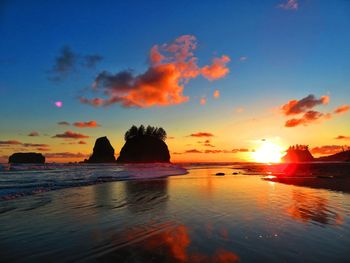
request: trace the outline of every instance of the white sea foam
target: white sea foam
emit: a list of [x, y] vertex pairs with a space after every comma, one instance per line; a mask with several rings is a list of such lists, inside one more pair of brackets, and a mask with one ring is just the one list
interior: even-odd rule
[[174, 164], [154, 163], [152, 164], [127, 164], [123, 165], [113, 164], [56, 164], [34, 165], [29, 164], [17, 165], [2, 165], [0, 169], [0, 199], [9, 199], [24, 195], [33, 194], [39, 192], [47, 191], [78, 186], [89, 185], [105, 182], [123, 180], [138, 180], [185, 174], [188, 173], [186, 169]]

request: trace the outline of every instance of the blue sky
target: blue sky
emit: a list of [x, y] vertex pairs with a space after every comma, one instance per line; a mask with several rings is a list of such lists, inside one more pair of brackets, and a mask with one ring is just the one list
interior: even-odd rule
[[[25, 136], [29, 131], [36, 130], [51, 136], [65, 129], [55, 123], [64, 120], [70, 122], [96, 120], [103, 126], [99, 129], [83, 130], [92, 137], [106, 134], [121, 144], [123, 132], [132, 124], [151, 124], [164, 126], [169, 133], [178, 136], [208, 128], [208, 123], [222, 129], [231, 123], [270, 116], [271, 110], [293, 99], [301, 99], [309, 94], [330, 96], [329, 109], [349, 103], [350, 61], [350, 1], [307, 1], [299, 0], [297, 10], [280, 8], [279, 4], [287, 4], [286, 0], [267, 1], [132, 1], [3, 1], [0, 5], [0, 85], [1, 123], [0, 140], [18, 139], [26, 140]], [[231, 60], [228, 66], [230, 73], [214, 81], [209, 81], [201, 77], [191, 79], [184, 89], [184, 95], [191, 97], [188, 102], [167, 107], [135, 108], [124, 108], [117, 104], [104, 108], [97, 108], [80, 103], [78, 98], [90, 87], [98, 73], [104, 70], [114, 73], [126, 69], [132, 69], [136, 73], [143, 73], [148, 68], [148, 54], [151, 47], [157, 44], [168, 43], [180, 36], [189, 34], [195, 36], [198, 43], [195, 53], [200, 66], [208, 64], [214, 56], [228, 55]], [[98, 54], [104, 59], [92, 69], [80, 67], [58, 83], [49, 80], [51, 70], [63, 46], [69, 46], [72, 51], [80, 55]], [[342, 128], [349, 117], [345, 115], [332, 122]], [[220, 100], [213, 99], [212, 94], [217, 88], [220, 92]], [[63, 102], [63, 108], [56, 108], [53, 103], [58, 100]], [[199, 100], [203, 97], [207, 98], [206, 106], [200, 105]], [[237, 108], [245, 109], [241, 114], [234, 113]], [[341, 132], [350, 133], [347, 125]], [[275, 127], [280, 130], [284, 120]], [[273, 117], [272, 124], [277, 123], [278, 118]], [[246, 61], [240, 61], [240, 57], [246, 57]]]

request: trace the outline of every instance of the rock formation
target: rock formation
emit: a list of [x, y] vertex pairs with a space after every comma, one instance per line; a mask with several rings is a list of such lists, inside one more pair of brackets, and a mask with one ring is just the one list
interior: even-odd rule
[[282, 161], [284, 162], [291, 163], [306, 162], [310, 162], [314, 161], [314, 157], [311, 154], [308, 148], [308, 146], [302, 145], [297, 145], [295, 146], [290, 146], [288, 150], [287, 151], [286, 155], [282, 157]]
[[85, 162], [90, 163], [106, 163], [115, 162], [114, 149], [106, 136], [97, 139], [94, 146], [92, 154], [88, 160], [85, 160]]
[[16, 153], [12, 154], [9, 158], [9, 163], [45, 163], [45, 157], [40, 153], [28, 152], [30, 153]]
[[161, 128], [157, 128], [149, 126], [145, 129], [142, 124], [138, 129], [135, 125], [127, 131], [125, 135], [125, 143], [121, 150], [120, 155], [117, 160], [117, 162], [124, 163], [138, 163], [161, 162], [170, 162], [170, 156], [168, 148], [164, 141], [166, 137], [166, 132]]

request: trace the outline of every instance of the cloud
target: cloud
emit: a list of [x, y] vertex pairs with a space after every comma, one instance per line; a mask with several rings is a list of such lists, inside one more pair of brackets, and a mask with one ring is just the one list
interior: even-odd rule
[[214, 99], [215, 98], [219, 98], [220, 96], [220, 91], [219, 90], [215, 90], [213, 94]]
[[89, 138], [89, 136], [79, 133], [76, 133], [72, 131], [67, 131], [62, 134], [57, 134], [51, 138], [63, 138], [74, 139], [78, 139]]
[[65, 45], [60, 49], [59, 54], [55, 59], [54, 64], [49, 72], [50, 76], [49, 75], [49, 80], [55, 81], [59, 81], [63, 80], [68, 77], [71, 73], [76, 72], [81, 66], [87, 68], [94, 68], [98, 62], [102, 61], [102, 56], [96, 54], [90, 55], [81, 55], [73, 51], [69, 46]]
[[62, 121], [57, 123], [59, 125], [65, 126], [69, 126], [70, 124], [70, 123], [65, 121]]
[[79, 141], [78, 144], [88, 144], [84, 141]]
[[18, 145], [23, 144], [19, 141], [15, 140], [8, 140], [6, 141], [0, 141], [0, 145]]
[[32, 137], [39, 136], [39, 133], [35, 131], [31, 132], [27, 135]]
[[103, 60], [103, 57], [99, 55], [95, 54], [93, 55], [85, 55], [83, 59], [83, 65], [88, 68], [95, 68], [98, 63]]
[[47, 158], [85, 158], [89, 156], [88, 154], [84, 154], [79, 152], [78, 153], [64, 152], [57, 152], [55, 153], [46, 153], [45, 156]]
[[311, 94], [306, 97], [300, 100], [291, 100], [287, 103], [281, 106], [281, 109], [285, 116], [300, 114], [300, 113], [304, 113], [318, 105], [327, 104], [328, 104], [329, 100], [329, 96], [323, 96], [319, 99], [316, 99], [314, 95]]
[[344, 150], [344, 146], [336, 145], [324, 145], [326, 146], [315, 147], [311, 149], [311, 153], [315, 154], [324, 155], [330, 155], [335, 154]]
[[97, 97], [90, 99], [83, 97], [79, 98], [81, 102], [95, 106], [107, 106], [117, 103], [125, 107], [137, 107], [144, 108], [146, 107], [174, 105], [186, 102], [190, 99], [183, 94], [185, 86], [190, 80], [196, 78], [201, 75], [209, 80], [214, 80], [225, 76], [230, 72], [226, 65], [230, 60], [228, 56], [223, 56], [219, 58], [214, 58], [211, 65], [207, 65], [201, 68], [197, 63], [197, 58], [193, 53], [197, 45], [195, 36], [189, 35], [183, 35], [168, 44], [154, 45], [151, 49], [149, 55], [149, 67], [143, 74], [135, 74], [129, 70], [124, 70], [113, 74], [103, 70], [96, 78], [92, 86], [93, 91], [103, 94], [105, 98]]
[[282, 9], [289, 10], [294, 10], [294, 11], [298, 10], [299, 4], [297, 0], [287, 0], [287, 2], [279, 4], [277, 7]]
[[50, 151], [50, 149], [48, 148], [42, 147], [37, 148], [38, 151]]
[[201, 70], [201, 74], [206, 78], [209, 80], [215, 80], [221, 78], [225, 76], [229, 73], [229, 69], [226, 66], [227, 63], [230, 62], [230, 58], [227, 56], [224, 55], [220, 58], [214, 58], [211, 65], [204, 66]]
[[344, 105], [337, 107], [334, 111], [335, 114], [339, 114], [347, 112], [350, 108], [350, 105]]
[[338, 135], [340, 136], [335, 137], [335, 139], [342, 140], [350, 140], [350, 136]]
[[191, 150], [187, 150], [183, 153], [202, 153], [202, 152], [196, 149], [189, 149]]
[[22, 146], [27, 147], [42, 147], [46, 148], [50, 146], [46, 144], [42, 144], [28, 143], [23, 143]]
[[75, 127], [82, 128], [93, 128], [101, 126], [100, 124], [99, 124], [95, 121], [90, 121], [86, 122], [76, 122], [73, 124]]
[[321, 119], [321, 118], [325, 116], [323, 113], [316, 111], [308, 111], [300, 118], [294, 118], [286, 121], [285, 123], [285, 127], [295, 127], [301, 125], [302, 125], [306, 126]]
[[207, 101], [206, 98], [201, 98], [200, 100], [200, 104], [203, 105], [205, 105]]
[[245, 56], [241, 56], [240, 58], [239, 56], [239, 61], [243, 62], [247, 60], [247, 57]]
[[211, 137], [215, 136], [211, 133], [207, 132], [196, 132], [198, 133], [193, 133], [188, 136], [192, 137]]

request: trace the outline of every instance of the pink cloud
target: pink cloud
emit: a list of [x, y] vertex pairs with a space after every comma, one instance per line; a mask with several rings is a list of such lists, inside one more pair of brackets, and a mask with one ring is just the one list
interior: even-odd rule
[[63, 105], [62, 101], [56, 101], [55, 104], [56, 107], [61, 108]]
[[203, 105], [205, 105], [207, 101], [206, 98], [201, 98], [200, 100], [200, 104]]
[[72, 131], [67, 131], [62, 134], [57, 134], [51, 138], [63, 138], [74, 139], [78, 139], [89, 138], [89, 136], [79, 133], [76, 133]]
[[225, 76], [230, 72], [226, 65], [230, 60], [228, 56], [223, 56], [219, 58], [214, 58], [211, 65], [207, 65], [201, 68], [197, 63], [198, 58], [193, 55], [197, 45], [195, 36], [189, 35], [183, 35], [173, 41], [172, 43], [160, 45], [155, 45], [150, 49], [149, 60], [150, 64], [146, 72], [135, 76], [131, 71], [123, 71], [112, 74], [104, 71], [99, 74], [94, 81], [93, 90], [104, 94], [105, 98], [98, 97], [90, 99], [83, 97], [79, 101], [95, 106], [107, 106], [113, 104], [118, 103], [125, 107], [141, 107], [166, 106], [184, 103], [190, 99], [183, 94], [184, 89], [189, 80], [193, 79], [201, 75], [209, 80], [214, 80]]
[[279, 4], [277, 7], [287, 10], [292, 10], [296, 11], [298, 9], [299, 5], [297, 0], [287, 0], [287, 2]]

